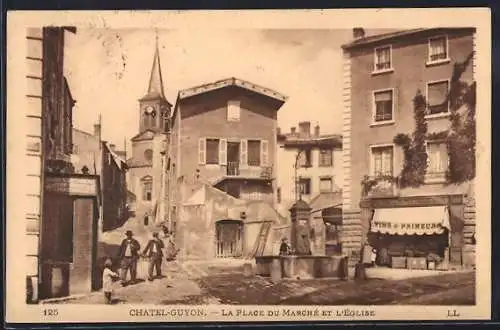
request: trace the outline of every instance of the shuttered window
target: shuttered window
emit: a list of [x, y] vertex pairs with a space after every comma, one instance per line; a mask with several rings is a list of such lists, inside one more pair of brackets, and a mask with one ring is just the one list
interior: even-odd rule
[[248, 161], [248, 147], [247, 140], [241, 140], [240, 149], [240, 165], [247, 165]]
[[220, 152], [219, 143], [219, 139], [207, 139], [206, 142], [206, 164], [219, 164], [219, 156]]
[[219, 142], [219, 163], [222, 165], [226, 165], [227, 163], [227, 140], [225, 139], [220, 139]]
[[446, 172], [448, 168], [448, 152], [446, 144], [441, 142], [428, 142], [427, 145], [428, 165], [427, 169], [427, 173], [432, 174], [442, 174]]
[[268, 166], [269, 162], [269, 144], [267, 140], [262, 140], [261, 143], [261, 165], [264, 166]]
[[259, 140], [249, 140], [248, 143], [248, 165], [251, 166], [260, 166], [261, 164], [261, 152], [262, 154], [261, 147], [261, 141]]
[[204, 138], [200, 138], [202, 139], [199, 139], [199, 164], [203, 164], [202, 165], [206, 163], [206, 141]]

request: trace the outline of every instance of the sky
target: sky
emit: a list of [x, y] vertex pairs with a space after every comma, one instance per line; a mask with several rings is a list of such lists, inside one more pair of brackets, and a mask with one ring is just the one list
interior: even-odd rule
[[[275, 90], [289, 97], [278, 113], [278, 124], [285, 133], [300, 121], [310, 120], [312, 125], [319, 124], [323, 133], [341, 133], [342, 103], [342, 70], [341, 45], [350, 41], [352, 37], [351, 30], [324, 30], [318, 29], [296, 30], [276, 29], [272, 30], [256, 29], [236, 30], [226, 29], [180, 30], [157, 30], [164, 87], [167, 98], [173, 105], [179, 90], [231, 77], [237, 77]], [[77, 102], [74, 109], [74, 127], [91, 132], [101, 113], [103, 138], [121, 149], [127, 139], [127, 150], [131, 150], [129, 139], [138, 133], [139, 111], [138, 101], [146, 92], [155, 49], [156, 33], [154, 29], [79, 29], [76, 34], [66, 34], [64, 68], [72, 94]]]

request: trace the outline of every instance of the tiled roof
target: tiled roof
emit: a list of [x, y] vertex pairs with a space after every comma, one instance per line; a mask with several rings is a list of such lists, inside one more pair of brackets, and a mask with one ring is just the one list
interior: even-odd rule
[[314, 146], [342, 146], [342, 135], [336, 134], [332, 134], [319, 136], [301, 137], [297, 135], [293, 135], [288, 133], [289, 134], [281, 134], [278, 138], [278, 142], [282, 144], [285, 147], [291, 147]]
[[342, 192], [340, 191], [334, 191], [336, 192], [322, 193], [319, 194], [311, 200], [310, 205], [313, 210], [313, 211], [318, 210], [320, 210], [332, 207], [338, 207], [338, 208], [342, 207]]
[[255, 92], [264, 95], [282, 102], [286, 102], [287, 98], [288, 97], [271, 89], [257, 85], [251, 82], [236, 78], [232, 77], [214, 82], [197, 86], [179, 91], [178, 98], [182, 99], [205, 93], [215, 90], [231, 86], [235, 86]]

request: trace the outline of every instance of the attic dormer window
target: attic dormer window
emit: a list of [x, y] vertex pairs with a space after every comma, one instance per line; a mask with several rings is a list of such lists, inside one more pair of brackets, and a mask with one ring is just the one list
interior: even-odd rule
[[230, 121], [239, 121], [240, 119], [240, 101], [230, 100], [232, 101], [228, 101], [227, 108], [227, 120]]

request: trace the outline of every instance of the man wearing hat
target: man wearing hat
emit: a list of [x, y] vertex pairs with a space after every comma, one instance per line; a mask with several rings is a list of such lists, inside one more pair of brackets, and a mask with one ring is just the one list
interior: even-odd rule
[[126, 230], [126, 238], [122, 242], [119, 251], [119, 258], [121, 261], [121, 281], [122, 285], [126, 284], [127, 271], [130, 270], [130, 275], [132, 283], [136, 281], [137, 271], [137, 264], [139, 256], [140, 246], [139, 242], [133, 238], [133, 234], [131, 230]]
[[153, 232], [152, 238], [148, 243], [146, 247], [143, 252], [143, 255], [149, 258], [148, 276], [148, 280], [151, 281], [153, 280], [153, 272], [156, 267], [156, 271], [157, 277], [161, 277], [161, 269], [163, 254], [162, 250], [164, 247], [164, 243], [159, 237], [158, 232]]

